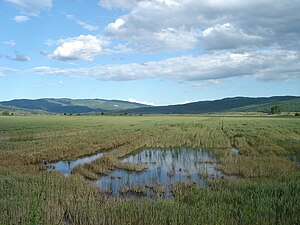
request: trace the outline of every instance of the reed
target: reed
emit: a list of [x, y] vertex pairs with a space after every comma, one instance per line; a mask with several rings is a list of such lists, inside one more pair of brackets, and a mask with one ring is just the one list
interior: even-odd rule
[[[165, 116], [112, 117], [108, 116], [82, 116], [78, 117], [46, 116], [30, 116], [16, 117], [0, 117], [0, 224], [27, 224], [36, 214], [40, 224], [166, 224], [300, 224], [300, 171], [298, 166], [286, 157], [300, 155], [300, 119], [289, 117], [209, 117], [191, 116], [187, 117]], [[120, 163], [123, 158], [145, 148], [158, 148], [163, 149], [185, 147], [210, 150], [217, 155], [221, 170], [228, 175], [237, 175], [239, 180], [221, 179], [208, 180], [208, 187], [201, 187], [191, 184], [175, 185], [172, 190], [174, 199], [135, 199], [113, 198], [103, 195], [97, 187], [83, 178], [96, 179], [102, 174], [108, 174], [116, 168], [135, 170], [142, 170], [141, 165]], [[45, 190], [35, 204], [39, 207], [32, 207], [33, 196], [45, 187], [43, 171], [39, 169], [43, 159], [53, 162], [63, 159], [74, 159], [80, 156], [94, 154], [102, 151], [110, 151], [104, 156], [91, 163], [76, 167], [71, 176], [66, 177], [57, 172], [51, 172], [48, 176]], [[134, 188], [129, 187], [123, 191], [132, 191], [143, 194], [145, 187]], [[231, 146], [236, 146], [242, 155], [236, 156], [230, 151]], [[158, 196], [164, 191], [159, 184], [155, 188]]]

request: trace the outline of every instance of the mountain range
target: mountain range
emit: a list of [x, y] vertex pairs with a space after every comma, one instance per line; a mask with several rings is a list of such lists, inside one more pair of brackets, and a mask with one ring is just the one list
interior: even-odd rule
[[262, 112], [266, 113], [270, 112], [272, 106], [279, 106], [283, 112], [300, 112], [300, 96], [275, 96], [273, 97], [259, 97], [255, 98], [245, 97], [240, 97], [226, 98], [218, 100], [206, 101], [200, 101], [191, 103], [163, 106], [152, 106], [125, 101], [117, 100], [91, 99], [74, 99], [62, 98], [58, 99], [52, 98], [47, 98], [32, 100], [26, 99], [22, 99], [0, 102], [0, 111], [8, 110], [13, 112], [28, 113], [42, 113], [89, 114], [98, 113], [113, 114], [117, 113], [128, 114], [200, 114], [215, 113], [238, 112]]

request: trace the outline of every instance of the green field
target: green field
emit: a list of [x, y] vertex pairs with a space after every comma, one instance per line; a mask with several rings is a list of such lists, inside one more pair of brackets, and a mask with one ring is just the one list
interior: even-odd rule
[[[300, 119], [296, 117], [248, 117], [160, 116], [0, 116], [0, 224], [148, 224], [300, 224], [300, 170], [296, 163], [286, 159], [291, 156], [300, 156]], [[182, 146], [197, 149], [205, 149], [213, 152], [220, 158], [220, 168], [225, 174], [238, 176], [240, 179], [212, 179], [208, 181], [209, 185], [205, 187], [179, 185], [174, 199], [123, 199], [109, 198], [101, 193], [98, 188], [88, 183], [84, 178], [92, 179], [117, 167], [120, 158], [143, 148], [173, 148]], [[53, 162], [63, 159], [72, 160], [84, 155], [90, 155], [106, 150], [117, 149], [113, 154], [77, 169], [74, 174], [67, 178], [55, 171], [47, 173], [42, 170], [42, 160]], [[240, 150], [241, 156], [235, 156], [230, 150], [234, 145]]]

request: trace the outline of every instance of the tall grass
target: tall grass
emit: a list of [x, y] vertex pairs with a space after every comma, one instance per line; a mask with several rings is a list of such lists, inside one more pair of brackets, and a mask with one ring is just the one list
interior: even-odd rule
[[[300, 218], [300, 170], [294, 163], [286, 159], [287, 156], [300, 155], [300, 120], [296, 118], [236, 117], [176, 117], [172, 116], [136, 117], [83, 116], [79, 117], [45, 116], [33, 116], [31, 117], [0, 117], [0, 224], [26, 224], [34, 218], [42, 224], [186, 224], [300, 224]], [[102, 195], [97, 187], [85, 180], [82, 176], [95, 179], [102, 173], [108, 173], [116, 167], [132, 169], [132, 165], [120, 165], [120, 158], [133, 153], [142, 148], [173, 148], [182, 146], [197, 149], [203, 148], [213, 151], [220, 159], [220, 167], [225, 173], [238, 175], [240, 180], [209, 180], [209, 187], [201, 188], [196, 186], [175, 188], [175, 199], [153, 201], [149, 199], [132, 200], [112, 199]], [[107, 155], [87, 165], [83, 165], [76, 168], [73, 175], [66, 177], [57, 172], [48, 173], [47, 184], [47, 191], [41, 191], [45, 185], [43, 173], [39, 169], [39, 165], [42, 160], [56, 161], [62, 159], [73, 159], [83, 155], [88, 155], [107, 150], [111, 150]], [[236, 146], [242, 155], [238, 156], [231, 153], [230, 146]], [[33, 196], [38, 196], [37, 193], [43, 193], [40, 198], [33, 201]]]
[[[77, 177], [64, 178], [53, 174], [49, 178], [49, 187], [42, 205], [42, 212], [39, 224], [146, 224], [268, 224], [298, 224], [300, 220], [299, 212], [300, 208], [300, 181], [298, 176], [288, 181], [275, 181], [271, 180], [257, 181], [249, 180], [227, 181], [220, 181], [210, 184], [210, 187], [204, 188], [193, 186], [184, 189], [178, 188], [174, 199], [153, 201], [149, 199], [134, 200], [112, 199], [105, 199], [96, 189], [82, 181]], [[9, 181], [14, 187], [14, 195], [1, 196], [1, 210], [4, 205], [9, 205], [8, 218], [10, 224], [27, 224], [30, 213], [31, 192], [36, 190], [36, 184], [42, 181], [40, 177], [19, 177], [15, 174]], [[8, 217], [2, 213], [0, 218], [2, 223]], [[3, 184], [1, 178], [0, 188]]]

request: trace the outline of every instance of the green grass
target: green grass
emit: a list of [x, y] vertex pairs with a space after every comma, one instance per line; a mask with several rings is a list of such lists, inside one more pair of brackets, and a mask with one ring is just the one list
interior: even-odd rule
[[[114, 116], [44, 116], [0, 117], [0, 224], [31, 224], [33, 212], [38, 212], [40, 218], [39, 224], [186, 224], [300, 224], [300, 170], [294, 163], [286, 159], [287, 156], [300, 155], [300, 119], [293, 117], [213, 117], [181, 116], [128, 116], [124, 117]], [[116, 167], [125, 167], [132, 170], [131, 165], [120, 165], [118, 159], [143, 147], [160, 148], [171, 148], [181, 146], [197, 149], [203, 148], [213, 151], [221, 160], [220, 168], [227, 174], [237, 175], [241, 178], [237, 180], [210, 180], [208, 187], [185, 186], [176, 188], [176, 198], [167, 200], [132, 200], [108, 199], [100, 193], [98, 189], [85, 181], [81, 175], [92, 178], [95, 174], [111, 170]], [[77, 173], [67, 178], [56, 172], [50, 172], [45, 185], [45, 173], [39, 170], [43, 159], [54, 161], [65, 159], [74, 159], [80, 156], [116, 148], [117, 150], [108, 155], [106, 160], [101, 159], [77, 169]], [[229, 151], [233, 144], [240, 150], [241, 156], [237, 157]], [[34, 203], [37, 194], [46, 185], [46, 188], [38, 204]]]

